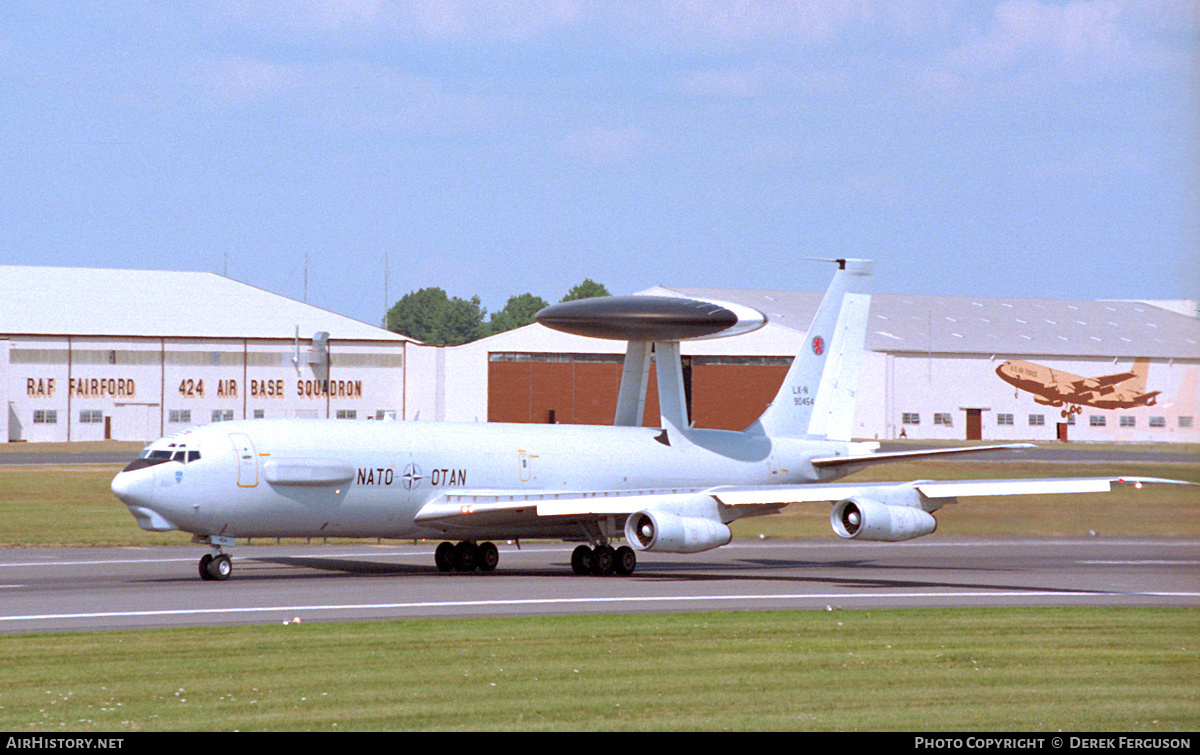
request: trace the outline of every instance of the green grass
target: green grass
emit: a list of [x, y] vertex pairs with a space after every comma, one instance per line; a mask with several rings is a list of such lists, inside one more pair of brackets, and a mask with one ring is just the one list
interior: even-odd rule
[[0, 466], [0, 520], [5, 522], [0, 538], [0, 546], [111, 546], [165, 544], [187, 544], [191, 536], [183, 533], [151, 533], [140, 530], [126, 508], [110, 491], [111, 480], [122, 467], [118, 465], [71, 465], [67, 466]]
[[1200, 725], [1200, 610], [1111, 608], [761, 612], [342, 623], [14, 636], [0, 637], [5, 682], [0, 688], [0, 731], [306, 730], [775, 730], [1196, 731]]

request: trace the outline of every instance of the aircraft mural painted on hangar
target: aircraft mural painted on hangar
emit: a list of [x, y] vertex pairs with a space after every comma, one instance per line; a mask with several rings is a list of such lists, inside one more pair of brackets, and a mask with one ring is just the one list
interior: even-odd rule
[[1031, 362], [1016, 360], [1006, 361], [995, 370], [999, 377], [1017, 388], [1033, 394], [1035, 403], [1062, 408], [1062, 417], [1081, 413], [1083, 406], [1106, 410], [1123, 409], [1154, 405], [1161, 391], [1146, 392], [1146, 385], [1150, 359], [1138, 357], [1129, 371], [1094, 377], [1083, 377]]

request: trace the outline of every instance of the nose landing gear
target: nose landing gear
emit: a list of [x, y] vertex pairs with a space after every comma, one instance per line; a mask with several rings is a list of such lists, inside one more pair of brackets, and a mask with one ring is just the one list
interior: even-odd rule
[[199, 576], [206, 581], [223, 581], [229, 578], [232, 572], [232, 562], [230, 556], [224, 553], [215, 555], [205, 554], [199, 561]]
[[198, 570], [200, 578], [205, 581], [224, 581], [230, 577], [233, 569], [231, 557], [222, 551], [223, 547], [232, 547], [235, 543], [233, 538], [218, 536], [195, 536], [192, 541], [211, 545], [211, 552], [203, 556], [199, 561]]

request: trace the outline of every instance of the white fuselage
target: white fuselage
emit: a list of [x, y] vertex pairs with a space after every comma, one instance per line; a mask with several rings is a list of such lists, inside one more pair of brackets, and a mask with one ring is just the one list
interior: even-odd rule
[[[815, 471], [808, 459], [846, 453], [844, 443], [772, 438], [756, 434], [707, 430], [664, 436], [659, 428], [477, 423], [371, 422], [287, 419], [217, 423], [158, 440], [145, 453], [172, 451], [179, 458], [121, 472], [112, 487], [146, 530], [180, 529], [194, 534], [233, 537], [348, 536], [398, 538], [439, 537], [444, 532], [413, 521], [421, 507], [440, 496], [463, 491], [568, 492], [788, 484], [827, 481], [847, 472]], [[575, 533], [533, 526], [500, 533], [485, 531], [478, 536], [517, 538]], [[190, 462], [177, 448], [200, 453]]]

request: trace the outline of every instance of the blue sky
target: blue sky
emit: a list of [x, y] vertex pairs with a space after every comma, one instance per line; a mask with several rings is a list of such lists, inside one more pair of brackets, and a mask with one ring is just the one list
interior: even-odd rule
[[615, 0], [351, 0], [116, 2], [8, 1], [0, 12], [0, 263], [212, 271], [372, 323], [383, 317], [385, 258], [390, 300], [428, 285], [458, 296], [479, 295], [490, 312], [527, 290], [553, 302], [587, 276], [622, 294], [656, 285], [821, 290], [830, 271], [804, 258], [854, 256], [878, 258], [876, 290], [899, 293], [1066, 298], [1200, 298], [1200, 110], [1196, 10], [1189, 0], [831, 1]]

